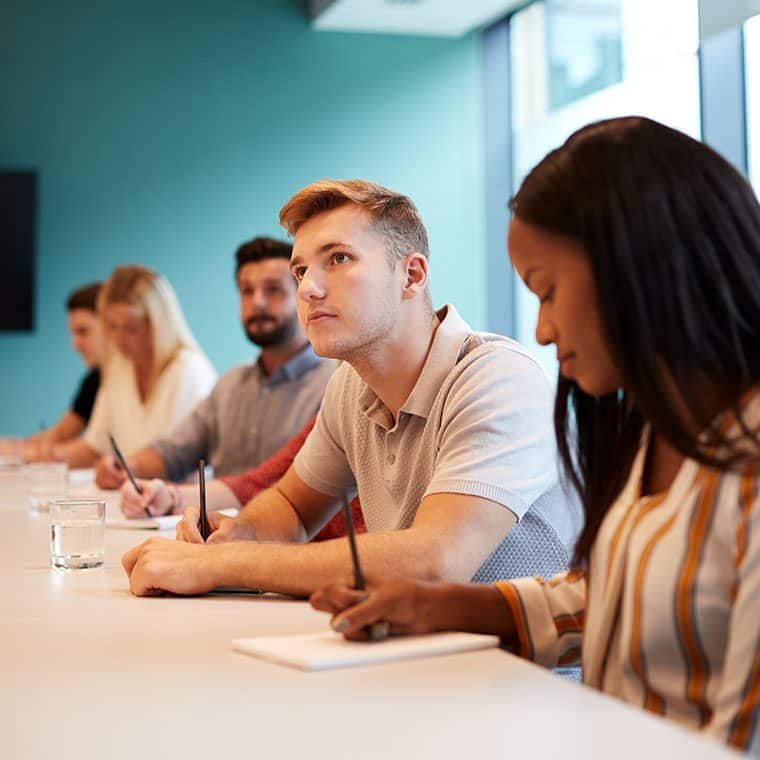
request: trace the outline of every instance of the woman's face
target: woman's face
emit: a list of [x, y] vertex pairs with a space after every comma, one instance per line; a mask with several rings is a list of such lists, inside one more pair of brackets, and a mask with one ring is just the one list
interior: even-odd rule
[[152, 335], [148, 318], [139, 310], [126, 304], [116, 303], [105, 306], [103, 310], [103, 320], [106, 330], [107, 337], [124, 357], [134, 362], [151, 359], [153, 350]]
[[575, 381], [586, 394], [598, 396], [610, 393], [622, 387], [623, 381], [622, 375], [613, 362], [611, 353], [606, 344], [597, 305], [596, 291], [590, 265], [581, 245], [571, 238], [548, 232], [513, 217], [508, 233], [508, 248], [511, 261], [517, 272], [526, 285], [538, 298], [540, 305], [536, 328], [536, 341], [542, 345], [555, 344], [562, 377]]

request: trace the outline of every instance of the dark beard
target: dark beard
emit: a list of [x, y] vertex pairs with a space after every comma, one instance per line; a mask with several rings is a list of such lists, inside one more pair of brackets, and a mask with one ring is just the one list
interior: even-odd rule
[[295, 337], [298, 327], [297, 315], [293, 315], [292, 317], [281, 323], [271, 330], [262, 331], [257, 329], [252, 329], [247, 325], [244, 326], [246, 335], [250, 342], [262, 348], [284, 345], [290, 342]]

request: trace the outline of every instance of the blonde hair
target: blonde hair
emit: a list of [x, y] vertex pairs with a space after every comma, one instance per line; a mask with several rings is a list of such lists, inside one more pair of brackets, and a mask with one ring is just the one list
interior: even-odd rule
[[416, 207], [410, 198], [374, 183], [358, 179], [345, 180], [323, 179], [302, 188], [280, 209], [279, 220], [290, 236], [294, 236], [301, 225], [313, 217], [347, 204], [352, 204], [364, 210], [370, 218], [373, 227], [385, 241], [386, 249], [391, 265], [409, 253], [418, 252], [428, 259], [429, 249], [427, 232]]
[[[112, 304], [123, 304], [142, 312], [149, 322], [153, 345], [153, 369], [151, 383], [152, 388], [156, 379], [181, 349], [185, 348], [203, 354], [187, 323], [174, 290], [165, 278], [151, 269], [136, 264], [117, 267], [103, 286], [98, 297], [97, 306], [99, 317], [103, 320], [104, 308]], [[105, 343], [105, 359], [103, 365], [106, 369], [116, 351], [108, 336], [108, 331], [104, 329]]]

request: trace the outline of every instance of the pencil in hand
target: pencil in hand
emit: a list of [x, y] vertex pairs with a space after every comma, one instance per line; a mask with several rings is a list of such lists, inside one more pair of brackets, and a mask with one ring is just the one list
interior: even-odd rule
[[[133, 487], [139, 495], [143, 495], [143, 489], [137, 482], [133, 474], [121, 452], [113, 436], [109, 434], [109, 439], [118, 463], [125, 472]], [[152, 515], [146, 506], [145, 511], [147, 517], [152, 519]]]
[[200, 514], [198, 526], [201, 536], [204, 542], [206, 541], [211, 532], [207, 516], [206, 501], [205, 474], [205, 462], [202, 458], [198, 463], [199, 486], [200, 508]]
[[[345, 525], [350, 548], [353, 568], [355, 590], [365, 590], [366, 584], [364, 576], [361, 569], [356, 542], [355, 530], [348, 498], [344, 493], [342, 504]], [[386, 621], [379, 621], [365, 628], [365, 630], [370, 641], [380, 641], [386, 639], [389, 633], [389, 623]]]

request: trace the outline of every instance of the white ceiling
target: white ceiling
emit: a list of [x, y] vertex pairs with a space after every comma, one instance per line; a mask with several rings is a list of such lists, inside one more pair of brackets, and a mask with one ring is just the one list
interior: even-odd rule
[[515, 8], [523, 4], [525, 0], [331, 0], [311, 0], [313, 17], [312, 24], [316, 29], [343, 31], [412, 34], [439, 36], [459, 36], [496, 20]]

